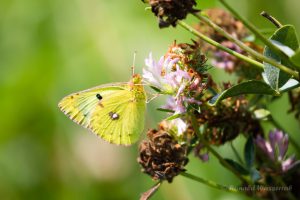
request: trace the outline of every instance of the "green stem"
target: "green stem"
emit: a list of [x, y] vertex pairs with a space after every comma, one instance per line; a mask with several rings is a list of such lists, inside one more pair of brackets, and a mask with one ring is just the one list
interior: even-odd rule
[[212, 153], [219, 161], [220, 163], [234, 174], [244, 183], [249, 183], [247, 184], [251, 185], [251, 182], [247, 179], [245, 178], [237, 171], [225, 160], [223, 158], [219, 153], [212, 148], [208, 142], [204, 139], [202, 135], [199, 131], [199, 128], [198, 123], [196, 119], [194, 114], [192, 113], [191, 115], [192, 125], [195, 132], [198, 137], [204, 145], [208, 151]]
[[299, 78], [299, 74], [296, 72], [272, 59], [265, 56], [259, 53], [248, 46], [246, 45], [242, 42], [228, 33], [223, 29], [213, 22], [208, 18], [202, 15], [195, 13], [194, 16], [205, 23], [224, 36], [230, 41], [234, 43], [247, 52], [252, 56], [259, 60], [263, 61], [272, 65], [278, 68], [294, 77]]
[[[249, 30], [255, 34], [257, 38], [258, 38], [267, 46], [276, 54], [280, 56], [280, 58], [281, 58], [289, 64], [293, 65], [289, 60], [288, 56], [283, 52], [268, 39], [263, 36], [253, 24], [249, 22], [235, 11], [230, 5], [225, 2], [225, 0], [219, 0], [232, 14], [246, 26]], [[299, 80], [299, 73], [294, 71], [293, 74], [295, 74], [294, 77]], [[280, 68], [279, 68], [279, 69], [283, 70]]]
[[234, 51], [228, 48], [223, 46], [219, 43], [213, 40], [201, 33], [196, 30], [195, 29], [184, 22], [182, 21], [178, 21], [177, 24], [179, 24], [179, 25], [193, 34], [206, 42], [224, 51], [240, 59], [257, 67], [261, 69], [263, 69], [264, 65], [261, 63], [248, 57]]
[[[297, 153], [298, 155], [300, 151], [300, 147], [293, 137], [289, 134], [289, 141], [292, 145], [297, 151]], [[270, 117], [270, 121], [275, 127], [279, 129], [285, 133], [287, 133], [287, 132], [276, 120], [272, 117]]]
[[228, 187], [214, 182], [209, 180], [207, 180], [185, 172], [182, 172], [179, 174], [185, 177], [201, 183], [213, 188], [221, 190], [228, 192], [239, 193], [243, 193], [241, 192], [235, 188], [231, 187]]

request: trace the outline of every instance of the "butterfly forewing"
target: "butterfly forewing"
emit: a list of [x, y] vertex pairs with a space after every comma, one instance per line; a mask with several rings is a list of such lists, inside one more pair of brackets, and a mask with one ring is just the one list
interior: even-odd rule
[[121, 83], [117, 85], [109, 86], [106, 85], [94, 88], [84, 91], [72, 94], [64, 98], [59, 104], [60, 109], [75, 122], [87, 128], [108, 142], [116, 144], [129, 145], [133, 143], [137, 140], [140, 133], [142, 132], [144, 124], [144, 114], [146, 106], [145, 102], [146, 98], [144, 90], [142, 86], [135, 86], [137, 85], [130, 86], [126, 83]]

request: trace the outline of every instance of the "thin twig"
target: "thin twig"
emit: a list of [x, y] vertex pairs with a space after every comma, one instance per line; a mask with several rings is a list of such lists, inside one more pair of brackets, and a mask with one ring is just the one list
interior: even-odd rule
[[[260, 33], [256, 27], [255, 26], [240, 15], [228, 4], [227, 4], [225, 0], [219, 0], [231, 13], [247, 27], [250, 31], [254, 33], [254, 35], [258, 38], [275, 53], [281, 58], [289, 64], [289, 65], [294, 66], [290, 61], [288, 56], [283, 52], [275, 45], [268, 39], [264, 37], [264, 35]], [[295, 75], [293, 75], [295, 78], [299, 80], [299, 73], [295, 71], [294, 70]], [[290, 72], [289, 74], [291, 74]]]
[[236, 157], [241, 164], [243, 164], [243, 161], [241, 157], [237, 151], [233, 144], [233, 142], [230, 142], [231, 147]]
[[194, 16], [205, 23], [206, 24], [213, 28], [213, 29], [221, 34], [229, 40], [237, 45], [242, 49], [248, 53], [252, 56], [259, 60], [263, 61], [270, 64], [295, 77], [299, 76], [298, 73], [291, 69], [281, 64], [276, 61], [261, 54], [249, 47], [239, 40], [228, 33], [223, 29], [208, 18], [202, 15], [195, 13]]
[[264, 17], [270, 21], [272, 23], [278, 28], [284, 27], [283, 26], [277, 19], [270, 15], [265, 11], [262, 11], [260, 15]]
[[264, 65], [261, 63], [248, 57], [243, 55], [228, 48], [213, 40], [201, 33], [196, 30], [195, 29], [184, 22], [183, 21], [179, 21], [176, 23], [193, 34], [206, 42], [228, 53], [244, 61], [257, 67], [261, 69], [263, 69]]
[[162, 183], [162, 181], [157, 182], [155, 185], [154, 185], [147, 191], [142, 194], [141, 195], [140, 200], [146, 200], [150, 199], [150, 197], [154, 195], [157, 190], [158, 190]]
[[194, 175], [190, 174], [186, 172], [182, 172], [179, 174], [185, 177], [201, 183], [213, 188], [220, 190], [226, 191], [227, 192], [238, 193], [245, 194], [233, 187], [228, 187], [214, 182], [209, 180], [204, 179], [200, 177], [198, 177]]

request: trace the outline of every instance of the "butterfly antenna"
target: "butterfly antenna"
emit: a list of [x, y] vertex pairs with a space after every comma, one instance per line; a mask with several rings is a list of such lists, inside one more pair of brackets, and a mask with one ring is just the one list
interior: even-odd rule
[[151, 93], [152, 97], [146, 100], [146, 103], [149, 103], [153, 100], [162, 95], [160, 94], [152, 94]]
[[135, 50], [134, 52], [133, 59], [133, 63], [131, 68], [132, 70], [132, 75], [136, 74], [135, 73], [135, 66], [136, 56], [137, 52]]

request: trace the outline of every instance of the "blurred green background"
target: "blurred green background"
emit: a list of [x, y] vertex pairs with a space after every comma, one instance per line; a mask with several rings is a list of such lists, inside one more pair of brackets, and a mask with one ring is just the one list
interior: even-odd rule
[[[149, 177], [139, 172], [140, 168], [136, 161], [138, 144], [128, 147], [118, 147], [104, 142], [69, 120], [57, 108], [58, 101], [64, 96], [70, 93], [108, 82], [126, 81], [130, 78], [133, 53], [137, 50], [136, 71], [141, 72], [144, 65], [144, 58], [152, 51], [155, 58], [160, 58], [175, 38], [178, 42], [188, 42], [192, 36], [180, 28], [159, 29], [156, 20], [150, 12], [145, 10], [145, 5], [140, 1], [99, 0], [0, 0], [0, 110], [1, 114], [0, 125], [0, 199], [98, 199], [112, 200], [119, 199], [136, 199], [154, 183]], [[277, 17], [284, 23], [293, 23], [300, 32], [300, 22], [297, 18], [300, 6], [299, 0], [245, 0], [239, 1], [231, 0], [230, 3], [259, 27], [270, 27], [269, 23], [259, 16], [260, 11], [265, 10]], [[165, 183], [153, 199], [191, 200], [196, 199], [240, 199], [247, 198], [218, 191], [182, 177], [177, 177], [172, 184]], [[230, 172], [225, 171], [214, 158], [205, 164], [191, 157], [190, 163], [187, 168], [189, 172], [228, 185], [234, 185], [237, 181]], [[294, 134], [299, 130], [299, 126], [292, 116], [286, 114], [287, 106], [287, 96], [270, 106], [276, 118], [281, 120], [284, 126]], [[160, 101], [152, 101], [148, 107], [146, 128], [153, 127], [162, 117], [155, 109]], [[197, 8], [204, 8], [220, 5], [212, 0], [200, 0]], [[232, 156], [232, 151], [226, 146], [221, 148], [222, 154], [228, 157]], [[222, 71], [214, 69], [212, 73], [219, 78], [223, 76]], [[240, 147], [244, 142], [241, 137], [235, 144]], [[188, 21], [193, 24], [196, 20], [189, 17]], [[300, 137], [295, 135], [298, 142]]]

